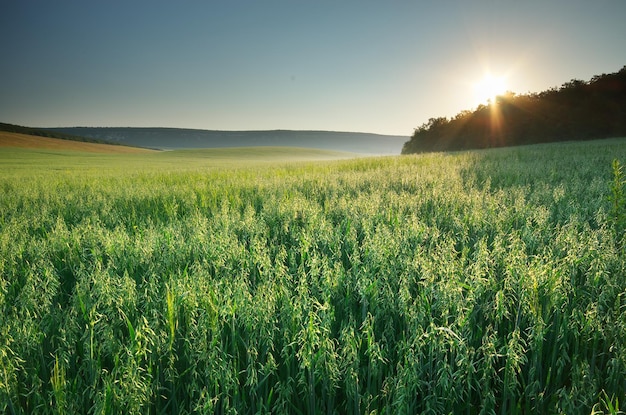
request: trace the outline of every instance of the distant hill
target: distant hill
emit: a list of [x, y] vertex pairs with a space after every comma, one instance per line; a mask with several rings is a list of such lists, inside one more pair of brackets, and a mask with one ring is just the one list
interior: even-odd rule
[[153, 150], [145, 149], [127, 146], [106, 144], [77, 140], [65, 139], [49, 137], [38, 135], [11, 132], [0, 130], [0, 147], [13, 148], [42, 149], [94, 153], [111, 153], [115, 154], [128, 153], [137, 153], [156, 152]]
[[23, 126], [5, 123], [0, 123], [0, 132], [15, 133], [33, 136], [50, 138], [88, 143], [109, 144], [122, 144], [120, 143], [112, 143], [94, 138], [85, 137], [62, 132], [63, 131], [53, 131], [45, 129], [27, 127]]
[[487, 105], [480, 105], [475, 111], [464, 111], [449, 119], [445, 117], [433, 118], [415, 130], [410, 140], [404, 145], [402, 153], [475, 149], [574, 140], [586, 140], [626, 136], [626, 66], [617, 72], [595, 76], [588, 82], [575, 79], [564, 84], [559, 88], [553, 88], [540, 93], [517, 95], [510, 92], [498, 97]]
[[407, 140], [409, 136], [394, 136], [365, 133], [321, 131], [304, 131], [282, 130], [254, 131], [226, 131], [168, 128], [144, 128], [70, 127], [68, 128], [46, 128], [47, 131], [86, 137], [93, 139], [141, 147], [163, 149], [214, 148], [237, 147], [298, 147], [376, 155], [385, 155], [400, 154], [403, 145]]

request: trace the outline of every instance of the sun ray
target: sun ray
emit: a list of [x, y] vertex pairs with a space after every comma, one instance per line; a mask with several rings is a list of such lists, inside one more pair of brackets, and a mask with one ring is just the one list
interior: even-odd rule
[[506, 80], [504, 76], [495, 76], [490, 73], [485, 73], [482, 79], [474, 84], [475, 100], [480, 104], [485, 104], [489, 102], [494, 102], [496, 97], [506, 92]]

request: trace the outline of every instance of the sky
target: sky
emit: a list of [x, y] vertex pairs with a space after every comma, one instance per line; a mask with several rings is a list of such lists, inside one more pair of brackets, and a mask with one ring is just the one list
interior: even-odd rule
[[487, 74], [503, 78], [506, 89], [516, 93], [539, 92], [574, 79], [589, 80], [592, 76], [619, 71], [626, 63], [626, 0], [433, 1], [273, 0], [98, 1], [0, 0], [0, 122], [36, 127], [104, 126], [167, 127], [227, 130], [265, 130], [278, 129], [352, 131], [408, 136], [431, 117], [451, 116], [480, 104], [475, 85]]

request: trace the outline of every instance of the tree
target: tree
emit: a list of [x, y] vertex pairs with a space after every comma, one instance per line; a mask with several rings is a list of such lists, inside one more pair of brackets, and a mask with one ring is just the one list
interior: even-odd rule
[[559, 88], [551, 88], [543, 92], [518, 95], [509, 91], [498, 97], [487, 105], [480, 105], [473, 111], [462, 111], [452, 118], [440, 117], [431, 118], [415, 130], [411, 138], [403, 147], [402, 154], [431, 151], [443, 151], [548, 142], [577, 139], [584, 140], [626, 135], [626, 65], [619, 72], [595, 76], [588, 82], [576, 79], [566, 82]]

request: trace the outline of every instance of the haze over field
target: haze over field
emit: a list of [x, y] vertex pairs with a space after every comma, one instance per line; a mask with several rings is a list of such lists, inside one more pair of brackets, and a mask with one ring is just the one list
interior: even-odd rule
[[52, 128], [51, 131], [127, 145], [159, 149], [246, 147], [270, 147], [283, 146], [318, 149], [376, 155], [398, 155], [409, 137], [403, 136], [390, 136], [362, 133], [319, 131], [290, 131], [284, 130], [262, 131], [220, 131], [160, 128], [99, 128], [78, 127], [74, 128]]
[[293, 2], [284, 0], [216, 2], [189, 2], [183, 6], [165, 1], [104, 2], [50, 1], [4, 2], [0, 16], [0, 46], [4, 54], [0, 66], [0, 121], [36, 127], [73, 126], [115, 126], [170, 127], [215, 130], [311, 130], [356, 131], [406, 136], [431, 117], [449, 116], [474, 107], [505, 88], [518, 93], [541, 91], [573, 78], [584, 79], [621, 68], [626, 60], [625, 37], [626, 2], [620, 0], [497, 2], [492, 1], [406, 2], [341, 1]]

